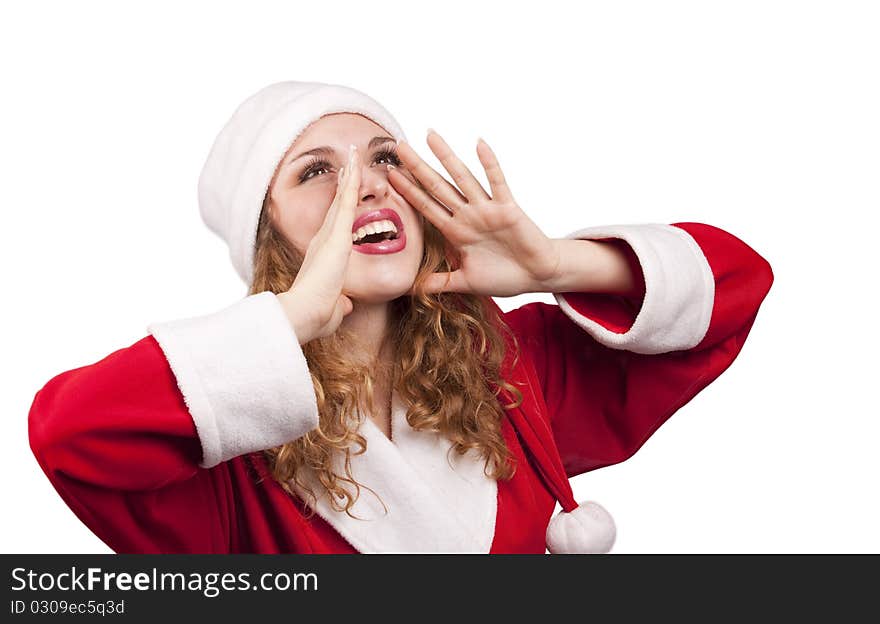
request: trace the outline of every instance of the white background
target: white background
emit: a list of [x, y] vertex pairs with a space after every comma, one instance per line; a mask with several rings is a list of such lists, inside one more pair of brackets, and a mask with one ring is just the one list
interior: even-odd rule
[[[0, 18], [0, 56], [3, 60], [0, 135], [3, 282], [2, 441], [3, 508], [0, 552], [111, 552], [67, 509], [28, 450], [27, 414], [34, 395], [53, 375], [95, 361], [144, 337], [149, 322], [210, 313], [245, 295], [222, 242], [199, 221], [196, 180], [214, 137], [242, 99], [278, 79], [343, 83], [367, 92], [393, 111], [416, 149], [440, 171], [423, 138], [427, 127], [436, 128], [475, 171], [482, 173], [474, 149], [480, 135], [495, 149], [519, 203], [551, 237], [561, 237], [579, 227], [618, 223], [701, 221], [733, 232], [771, 262], [776, 280], [739, 357], [723, 375], [669, 420], [630, 461], [573, 478], [576, 499], [597, 499], [618, 521], [617, 553], [880, 552], [877, 374], [876, 234], [880, 167], [880, 22], [874, 2], [450, 2], [408, 2], [4, 3]], [[544, 294], [497, 300], [504, 309], [552, 297]]]

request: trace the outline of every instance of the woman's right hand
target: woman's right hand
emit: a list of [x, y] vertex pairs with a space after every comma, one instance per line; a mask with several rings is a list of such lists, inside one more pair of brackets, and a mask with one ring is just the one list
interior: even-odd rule
[[348, 163], [338, 175], [336, 194], [322, 225], [310, 242], [301, 267], [293, 284], [288, 291], [276, 295], [289, 319], [300, 344], [335, 333], [343, 318], [353, 310], [352, 300], [342, 292], [343, 285], [352, 248], [351, 230], [359, 198], [360, 176], [359, 156], [355, 147], [350, 146]]

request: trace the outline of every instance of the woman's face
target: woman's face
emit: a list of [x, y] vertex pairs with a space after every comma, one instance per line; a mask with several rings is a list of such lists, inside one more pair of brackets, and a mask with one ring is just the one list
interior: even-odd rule
[[398, 251], [387, 253], [367, 253], [354, 244], [352, 248], [343, 291], [357, 302], [372, 303], [388, 301], [405, 294], [412, 286], [423, 256], [423, 218], [387, 181], [387, 165], [392, 164], [413, 180], [412, 175], [405, 171], [397, 157], [395, 139], [380, 126], [363, 116], [351, 113], [338, 113], [324, 116], [308, 127], [297, 139], [281, 161], [269, 190], [269, 214], [276, 226], [304, 256], [312, 238], [321, 226], [335, 195], [339, 170], [346, 165], [349, 144], [357, 145], [361, 169], [361, 180], [354, 218], [381, 209], [396, 211], [405, 232], [405, 246]]

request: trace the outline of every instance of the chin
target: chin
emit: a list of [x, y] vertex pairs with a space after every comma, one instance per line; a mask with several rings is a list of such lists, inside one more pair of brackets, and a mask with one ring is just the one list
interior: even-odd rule
[[361, 294], [352, 294], [350, 296], [355, 303], [368, 304], [386, 303], [394, 300], [406, 293], [407, 289], [403, 289], [402, 291], [396, 293], [382, 292], [377, 292]]
[[415, 276], [408, 280], [398, 279], [384, 283], [369, 283], [365, 281], [359, 282], [362, 284], [369, 284], [367, 288], [354, 289], [350, 291], [350, 297], [357, 302], [366, 303], [381, 303], [391, 301], [407, 293], [413, 285]]

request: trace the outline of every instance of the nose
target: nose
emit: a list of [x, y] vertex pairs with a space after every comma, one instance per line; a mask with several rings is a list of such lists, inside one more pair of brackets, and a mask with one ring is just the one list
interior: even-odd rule
[[361, 176], [361, 182], [359, 192], [359, 202], [366, 202], [377, 199], [382, 200], [388, 195], [389, 189], [389, 183], [387, 177], [387, 171], [384, 165], [378, 165], [374, 167], [368, 164], [363, 166]]

